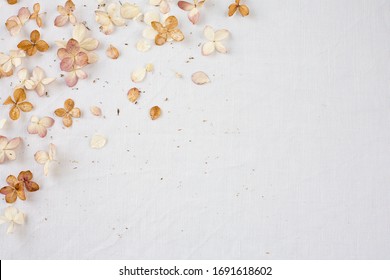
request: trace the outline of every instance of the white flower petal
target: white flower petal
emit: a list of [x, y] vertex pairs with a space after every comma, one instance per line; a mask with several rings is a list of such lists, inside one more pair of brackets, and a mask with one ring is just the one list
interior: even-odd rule
[[158, 33], [157, 31], [150, 27], [143, 30], [143, 37], [150, 40], [154, 40], [156, 36]]
[[210, 41], [214, 41], [215, 37], [215, 33], [213, 28], [210, 26], [206, 26], [204, 29], [204, 36]]
[[215, 45], [216, 50], [221, 53], [227, 53], [227, 50], [225, 46], [220, 42], [216, 42]]
[[92, 138], [90, 143], [90, 147], [94, 149], [99, 149], [103, 148], [106, 144], [107, 140], [104, 136], [95, 134]]
[[6, 119], [0, 119], [0, 128], [1, 130], [4, 126], [6, 122]]
[[210, 80], [207, 74], [201, 71], [197, 72], [192, 75], [192, 80], [195, 84], [200, 85], [202, 85], [210, 82]]
[[221, 41], [227, 39], [229, 37], [230, 33], [228, 30], [224, 29], [220, 30], [219, 30], [215, 32], [215, 36], [214, 40], [217, 41]]
[[138, 41], [136, 45], [137, 50], [142, 52], [146, 52], [146, 51], [150, 50], [151, 46], [151, 44], [147, 41], [143, 39], [142, 39]]
[[145, 68], [140, 68], [136, 70], [132, 73], [131, 77], [132, 81], [138, 83], [138, 82], [142, 82], [145, 78], [147, 72]]
[[213, 42], [209, 42], [205, 43], [202, 47], [202, 54], [206, 56], [210, 55], [211, 54], [215, 51], [215, 43]]
[[42, 165], [45, 164], [48, 160], [49, 162], [49, 154], [47, 152], [43, 151], [37, 151], [39, 152], [35, 153], [34, 157], [36, 162]]

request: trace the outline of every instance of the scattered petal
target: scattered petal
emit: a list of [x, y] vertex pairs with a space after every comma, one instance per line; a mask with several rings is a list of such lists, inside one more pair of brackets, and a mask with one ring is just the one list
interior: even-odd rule
[[102, 111], [99, 107], [95, 106], [91, 106], [90, 108], [90, 112], [95, 116], [100, 116], [102, 115]]
[[210, 80], [207, 74], [201, 71], [197, 72], [192, 75], [192, 80], [195, 84], [200, 85], [202, 85], [210, 82]]
[[94, 149], [99, 149], [103, 148], [106, 144], [107, 140], [105, 137], [101, 135], [95, 134], [92, 138], [90, 143], [90, 147]]
[[140, 90], [137, 88], [132, 88], [128, 91], [128, 95], [127, 95], [130, 102], [135, 103], [136, 103], [136, 102], [140, 96]]
[[106, 51], [106, 55], [110, 58], [115, 60], [116, 59], [119, 57], [119, 52], [117, 48], [112, 45], [110, 45]]
[[151, 108], [150, 111], [150, 116], [152, 120], [154, 120], [158, 119], [161, 115], [161, 111], [160, 107], [156, 106], [155, 106]]

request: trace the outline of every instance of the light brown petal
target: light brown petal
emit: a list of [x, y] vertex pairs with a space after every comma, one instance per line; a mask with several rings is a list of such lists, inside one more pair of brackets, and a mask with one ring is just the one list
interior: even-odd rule
[[11, 186], [14, 186], [18, 181], [16, 177], [12, 175], [10, 175], [6, 178], [6, 182]]
[[164, 45], [167, 40], [167, 34], [158, 34], [157, 36], [156, 34], [155, 40], [155, 44], [159, 46]]
[[81, 112], [79, 108], [76, 108], [72, 109], [69, 113], [72, 117], [76, 118], [80, 118], [81, 114]]
[[55, 113], [56, 116], [60, 117], [64, 117], [67, 112], [66, 111], [64, 108], [58, 108], [60, 109], [56, 109], [54, 113]]
[[40, 39], [40, 35], [39, 31], [35, 30], [33, 30], [30, 35], [30, 39], [32, 43], [35, 43], [39, 41]]
[[169, 34], [172, 39], [176, 41], [180, 41], [184, 40], [184, 36], [182, 32], [178, 29], [173, 30], [169, 31]]
[[17, 179], [20, 181], [28, 181], [32, 180], [33, 176], [33, 174], [29, 170], [27, 171], [21, 171], [19, 174]]
[[165, 31], [163, 26], [160, 22], [155, 21], [151, 22], [151, 24], [152, 28], [156, 30], [156, 31], [160, 33], [164, 33]]
[[4, 105], [6, 105], [15, 104], [15, 103], [10, 96], [9, 96], [3, 104]]
[[39, 185], [36, 183], [31, 181], [27, 181], [26, 183], [25, 181], [25, 186], [27, 190], [27, 191], [31, 192], [35, 192], [35, 191], [39, 190]]
[[240, 4], [239, 9], [240, 14], [244, 17], [249, 15], [249, 8], [245, 5], [241, 5]]
[[71, 99], [67, 99], [64, 103], [64, 107], [67, 113], [68, 112], [69, 112], [74, 108], [75, 104], [73, 100]]
[[9, 203], [13, 203], [15, 202], [17, 198], [17, 194], [15, 190], [11, 191], [13, 192], [8, 193], [5, 197], [6, 202]]
[[36, 44], [36, 46], [37, 50], [41, 52], [45, 52], [49, 49], [49, 45], [44, 41], [43, 40], [39, 40]]
[[161, 113], [161, 111], [160, 107], [156, 106], [155, 106], [151, 108], [150, 111], [150, 116], [152, 120], [155, 120], [160, 117]]
[[20, 111], [18, 107], [17, 106], [13, 106], [10, 111], [9, 113], [9, 117], [13, 120], [15, 120], [19, 119], [20, 115]]
[[30, 48], [26, 50], [26, 54], [29, 56], [32, 56], [36, 54], [37, 50], [36, 46], [35, 45], [31, 45], [31, 46]]
[[21, 102], [23, 103], [19, 103], [18, 106], [20, 109], [21, 110], [24, 112], [29, 112], [33, 109], [33, 105], [29, 102]]
[[72, 126], [73, 120], [72, 122], [72, 117], [68, 114], [66, 114], [63, 118], [63, 123], [65, 127], [69, 127]]
[[128, 95], [127, 95], [130, 102], [135, 103], [138, 99], [140, 95], [140, 90], [137, 88], [132, 88], [128, 91]]
[[238, 5], [234, 3], [229, 6], [229, 9], [228, 13], [229, 17], [233, 16], [237, 10], [238, 6]]
[[169, 30], [176, 28], [178, 25], [178, 21], [176, 17], [174, 16], [169, 16], [165, 21], [165, 27]]
[[26, 100], [26, 94], [24, 89], [20, 88], [19, 88], [15, 90], [13, 94], [15, 102], [16, 103], [18, 103]]
[[26, 51], [34, 45], [30, 42], [31, 41], [25, 40], [22, 41], [16, 46], [20, 49]]

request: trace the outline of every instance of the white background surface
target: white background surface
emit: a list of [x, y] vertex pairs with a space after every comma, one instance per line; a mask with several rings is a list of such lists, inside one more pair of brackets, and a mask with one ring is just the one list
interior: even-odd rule
[[[78, 90], [68, 89], [61, 78], [48, 88], [50, 98], [39, 98], [32, 91], [28, 96], [36, 108], [17, 122], [9, 122], [1, 134], [10, 137], [22, 136], [25, 144], [18, 151], [18, 159], [0, 166], [0, 180], [4, 183], [7, 175], [31, 168], [42, 189], [36, 193], [29, 193], [27, 202], [17, 202], [15, 206], [27, 214], [27, 224], [8, 237], [5, 233], [0, 240], [0, 259], [51, 258], [88, 259], [253, 259], [373, 259], [390, 257], [390, 129], [390, 66], [390, 2], [385, 0], [358, 0], [244, 1], [250, 6], [251, 15], [244, 19], [239, 16], [228, 18], [226, 12], [231, 1], [210, 1], [202, 11], [200, 24], [192, 26], [186, 18], [186, 13], [175, 7], [171, 12], [178, 17], [186, 38], [185, 42], [156, 47], [144, 55], [133, 47], [141, 36], [143, 25], [133, 22], [108, 37], [100, 33], [94, 19], [95, 1], [91, 1], [76, 1], [76, 13], [92, 30], [92, 35], [101, 41], [99, 62], [86, 68], [90, 77], [77, 85]], [[47, 11], [41, 36], [52, 46], [51, 51], [24, 61], [30, 70], [37, 65], [43, 67], [49, 76], [60, 76], [54, 41], [71, 38], [71, 27], [57, 28], [53, 26], [57, 1], [41, 1], [42, 10]], [[229, 54], [203, 57], [197, 44], [205, 42], [202, 31], [206, 24], [231, 30], [232, 37], [227, 43]], [[139, 87], [145, 92], [137, 105], [131, 104], [126, 97], [127, 90], [135, 85], [130, 80], [130, 72], [147, 63], [153, 63], [156, 69]], [[53, 113], [69, 96], [84, 113], [70, 129], [63, 129], [61, 122]], [[47, 149], [49, 142], [57, 145], [60, 164], [53, 167], [50, 177], [44, 178], [42, 167], [33, 161], [36, 150]], [[26, 128], [31, 115], [55, 117], [56, 122], [45, 139], [27, 134]], [[3, 24], [0, 25], [0, 52], [12, 49], [35, 28], [32, 21], [17, 38], [10, 38]], [[17, 7], [1, 2], [0, 23], [24, 5], [32, 7], [33, 1], [21, 0]], [[200, 87], [190, 81], [191, 73], [202, 69], [210, 75], [213, 83]], [[95, 132], [108, 136], [108, 146], [98, 151], [89, 148], [90, 138]], [[11, 80], [15, 85], [17, 77], [0, 81], [1, 104], [12, 91]], [[103, 52], [111, 42], [123, 53], [118, 61], [110, 61]], [[151, 122], [147, 111], [158, 104], [164, 112], [159, 120]], [[89, 112], [90, 105], [100, 105], [106, 118], [94, 118]], [[8, 107], [2, 106], [0, 117], [7, 117]], [[146, 10], [153, 9], [143, 1], [136, 1]], [[176, 71], [184, 75], [183, 79], [175, 78]], [[6, 208], [3, 200], [0, 212]]]

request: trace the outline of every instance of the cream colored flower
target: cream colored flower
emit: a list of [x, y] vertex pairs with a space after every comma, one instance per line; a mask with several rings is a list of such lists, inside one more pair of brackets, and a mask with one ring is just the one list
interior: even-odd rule
[[214, 31], [213, 27], [207, 26], [206, 26], [204, 30], [204, 35], [209, 41], [202, 46], [202, 54], [206, 56], [212, 54], [215, 50], [220, 53], [226, 53], [227, 51], [226, 47], [225, 47], [221, 41], [226, 40], [229, 36], [229, 31], [225, 29]]
[[8, 223], [7, 234], [13, 233], [15, 224], [22, 225], [24, 224], [25, 220], [25, 218], [24, 213], [21, 212], [16, 208], [12, 206], [10, 206], [5, 209], [4, 216], [0, 216], [0, 224], [3, 224]]
[[165, 14], [169, 12], [170, 11], [170, 7], [168, 1], [166, 0], [150, 0], [149, 2], [151, 5], [158, 6], [160, 10], [161, 13]]
[[123, 3], [120, 8], [120, 14], [122, 18], [127, 19], [135, 19], [140, 17], [140, 14], [142, 14], [140, 9], [138, 5], [127, 3]]
[[10, 140], [9, 140], [5, 137], [0, 135], [0, 164], [4, 162], [6, 157], [9, 160], [15, 160], [16, 158], [16, 153], [15, 151], [21, 142], [22, 141], [20, 137], [14, 138]]
[[3, 54], [5, 53], [0, 53], [0, 65], [2, 69], [4, 72], [8, 72], [12, 70], [14, 66], [15, 67], [16, 67], [20, 66], [22, 62], [22, 58], [26, 57], [26, 53], [24, 51], [20, 50], [11, 50], [9, 53], [9, 55]]
[[97, 23], [101, 25], [100, 28], [101, 32], [102, 32], [107, 35], [112, 34], [115, 26], [124, 26], [126, 22], [119, 14], [120, 9], [119, 4], [113, 3], [111, 3], [107, 8], [103, 8], [100, 10], [96, 10], [95, 13], [95, 19]]
[[55, 121], [54, 120], [53, 118], [49, 117], [38, 118], [37, 116], [33, 116], [27, 129], [29, 134], [37, 134], [42, 138], [44, 138], [47, 134], [47, 129], [53, 126]]
[[55, 161], [56, 161], [56, 148], [54, 144], [50, 144], [49, 146], [49, 150], [48, 152], [44, 151], [38, 151], [34, 156], [35, 159], [38, 164], [44, 165], [44, 175], [47, 176], [49, 172], [49, 168], [52, 162]]
[[45, 86], [48, 85], [56, 80], [56, 78], [49, 78], [45, 77], [45, 73], [44, 73], [43, 69], [37, 66], [33, 69], [33, 73], [32, 76], [25, 84], [26, 89], [31, 90], [35, 90], [36, 92], [39, 96], [43, 96], [45, 93]]

